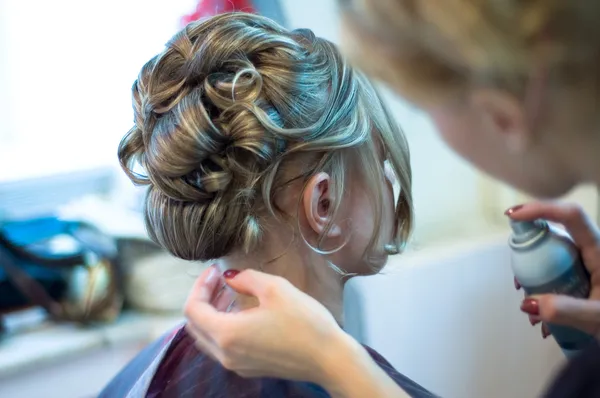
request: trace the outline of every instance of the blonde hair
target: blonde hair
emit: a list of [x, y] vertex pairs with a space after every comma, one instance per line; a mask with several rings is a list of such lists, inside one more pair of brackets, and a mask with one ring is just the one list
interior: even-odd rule
[[496, 0], [339, 0], [342, 12], [348, 49], [354, 61], [367, 72], [389, 83], [411, 99], [429, 101], [439, 96], [455, 96], [465, 92], [472, 85], [484, 85], [497, 87], [521, 96], [527, 91], [530, 80], [542, 74], [553, 82], [584, 87], [597, 82], [600, 53], [600, 25], [597, 20], [600, 10], [600, 2], [593, 0], [500, 1]]
[[[401, 132], [389, 115], [377, 93], [365, 77], [350, 67], [332, 43], [317, 37], [309, 30], [288, 31], [269, 19], [252, 14], [230, 13], [188, 25], [168, 42], [165, 50], [145, 64], [132, 88], [135, 124], [122, 140], [118, 153], [122, 167], [133, 182], [148, 186], [145, 210], [145, 221], [151, 238], [180, 258], [205, 261], [225, 256], [236, 250], [251, 251], [260, 242], [264, 215], [282, 216], [273, 199], [276, 192], [290, 182], [290, 170], [300, 168], [297, 178], [306, 180], [317, 172], [327, 172], [332, 176], [335, 203], [330, 206], [332, 213], [336, 212], [343, 197], [345, 183], [349, 170], [361, 170], [374, 196], [376, 226], [381, 220], [381, 212], [383, 171], [374, 140], [381, 139], [387, 156], [402, 187], [396, 208], [396, 244], [400, 245], [407, 239], [412, 223], [411, 174], [408, 148]], [[134, 170], [139, 164], [143, 173]]]

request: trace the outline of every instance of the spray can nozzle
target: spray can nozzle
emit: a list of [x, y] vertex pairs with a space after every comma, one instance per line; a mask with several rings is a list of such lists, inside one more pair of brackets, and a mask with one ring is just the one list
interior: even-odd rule
[[548, 230], [548, 225], [546, 221], [539, 219], [532, 221], [522, 221], [510, 219], [510, 226], [513, 232], [511, 238], [511, 242], [518, 245], [524, 243], [529, 242], [533, 239], [538, 239], [542, 237]]
[[512, 231], [513, 229], [514, 234], [519, 235], [532, 232], [533, 231], [539, 231], [544, 229], [547, 227], [547, 223], [543, 220], [540, 219], [532, 221], [522, 221], [510, 219], [510, 224]]

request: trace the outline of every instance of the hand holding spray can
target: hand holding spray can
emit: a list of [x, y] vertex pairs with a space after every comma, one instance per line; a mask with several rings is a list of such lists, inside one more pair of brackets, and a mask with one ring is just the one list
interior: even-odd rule
[[[527, 295], [550, 294], [568, 295], [579, 298], [588, 298], [590, 290], [590, 277], [581, 259], [578, 249], [568, 235], [551, 226], [544, 220], [539, 219], [534, 221], [523, 221], [511, 220], [510, 224], [513, 232], [509, 240], [509, 244], [512, 250], [511, 259], [513, 273]], [[552, 335], [567, 357], [572, 356], [594, 341], [594, 337], [580, 330], [560, 325], [547, 324]]]

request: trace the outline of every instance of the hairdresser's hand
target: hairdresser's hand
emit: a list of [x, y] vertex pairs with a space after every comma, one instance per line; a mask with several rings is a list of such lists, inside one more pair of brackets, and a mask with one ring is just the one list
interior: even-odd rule
[[218, 293], [221, 278], [218, 270], [211, 266], [198, 280], [185, 306], [185, 314], [189, 321], [186, 329], [196, 338], [199, 347], [208, 354], [219, 361], [227, 368], [247, 377], [268, 375], [283, 378], [316, 381], [319, 377], [318, 363], [328, 360], [319, 356], [329, 354], [323, 350], [324, 343], [342, 339], [343, 333], [329, 312], [315, 300], [296, 289], [285, 279], [249, 270], [241, 273], [228, 281], [231, 287], [240, 293], [257, 297], [260, 303], [258, 307], [233, 314], [224, 312], [225, 303], [215, 303], [214, 298]]
[[[600, 337], [600, 230], [578, 205], [541, 202], [536, 202], [509, 209], [506, 214], [515, 220], [532, 220], [540, 218], [563, 225], [581, 251], [582, 258], [591, 276], [591, 291], [589, 299], [578, 299], [566, 296], [552, 295], [541, 295], [524, 299], [521, 309], [529, 315], [531, 324], [542, 322], [561, 324], [574, 327]], [[549, 334], [548, 330], [543, 324], [541, 333], [545, 339]], [[520, 289], [519, 282], [515, 280], [515, 287]]]
[[[220, 278], [219, 272], [211, 266], [199, 278], [185, 306], [185, 314], [188, 319], [187, 330], [196, 340], [197, 345], [201, 350], [217, 360], [225, 367], [245, 377], [273, 377], [313, 382], [322, 386], [334, 396], [341, 397], [408, 397], [374, 362], [363, 347], [341, 330], [330, 313], [317, 301], [297, 289], [283, 278], [249, 270], [227, 280], [230, 287], [239, 293], [256, 297], [259, 302], [258, 307], [233, 313], [219, 311], [212, 303]], [[216, 304], [222, 309], [224, 304]]]

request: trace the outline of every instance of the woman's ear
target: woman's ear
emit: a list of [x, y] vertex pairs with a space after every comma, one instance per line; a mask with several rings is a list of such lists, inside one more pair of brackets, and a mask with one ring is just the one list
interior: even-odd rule
[[531, 144], [533, 140], [533, 131], [527, 120], [523, 104], [511, 94], [499, 90], [489, 89], [477, 89], [472, 92], [470, 96], [470, 104], [476, 118], [481, 119], [481, 127], [486, 130], [482, 133], [492, 134], [505, 143], [506, 148], [513, 153], [517, 153], [525, 151]]
[[333, 223], [328, 231], [326, 236], [332, 238], [341, 236], [341, 228], [336, 224], [332, 218], [332, 208], [334, 201], [331, 190], [331, 177], [326, 173], [320, 173], [310, 178], [306, 185], [303, 193], [302, 202], [302, 207], [306, 217], [308, 224], [317, 235], [321, 235], [326, 231], [328, 226]]

